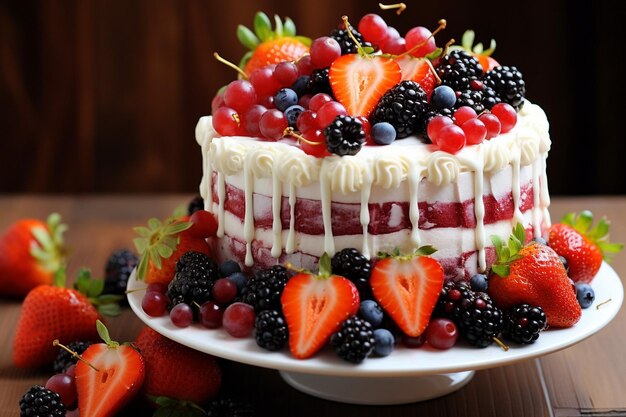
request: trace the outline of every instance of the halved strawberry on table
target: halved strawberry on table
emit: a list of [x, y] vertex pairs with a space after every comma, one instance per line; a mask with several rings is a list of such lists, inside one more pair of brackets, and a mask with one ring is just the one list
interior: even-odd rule
[[623, 249], [623, 244], [609, 242], [609, 222], [604, 217], [594, 227], [593, 222], [593, 214], [589, 211], [584, 211], [579, 214], [571, 213], [567, 214], [559, 224], [554, 224], [550, 229], [548, 242], [550, 247], [559, 255], [564, 257], [567, 261], [569, 269], [568, 274], [573, 281], [589, 283], [593, 280], [600, 268], [603, 260], [610, 261], [614, 255]]
[[443, 286], [444, 278], [444, 271], [440, 263], [429, 255], [436, 251], [430, 246], [423, 246], [410, 255], [393, 254], [378, 261], [374, 267], [371, 275], [370, 282], [374, 296], [383, 308], [406, 335], [413, 337], [419, 337], [427, 327]]
[[296, 275], [289, 279], [281, 296], [281, 302], [289, 333], [289, 348], [294, 357], [301, 359], [310, 357], [320, 350], [329, 340], [332, 334], [336, 332], [344, 321], [357, 312], [359, 305], [359, 294], [355, 285], [347, 279], [341, 276], [331, 274], [331, 259], [326, 253], [320, 258], [318, 274], [303, 272]]

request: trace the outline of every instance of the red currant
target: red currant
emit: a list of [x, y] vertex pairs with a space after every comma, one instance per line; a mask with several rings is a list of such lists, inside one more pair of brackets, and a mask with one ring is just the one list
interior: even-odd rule
[[443, 127], [454, 124], [454, 121], [450, 117], [444, 116], [436, 116], [430, 120], [427, 126], [427, 134], [433, 144], [437, 145], [437, 141], [438, 139], [439, 133]]
[[142, 308], [146, 314], [152, 317], [159, 317], [165, 314], [167, 305], [168, 303], [168, 299], [166, 295], [160, 292], [153, 291], [149, 291], [143, 296], [142, 301]]
[[267, 109], [271, 109], [275, 108], [274, 101], [274, 95], [270, 95], [272, 96], [264, 96], [260, 98], [259, 97], [258, 104], [262, 106], [263, 106]]
[[211, 113], [214, 114], [217, 110], [219, 108], [223, 106], [224, 106], [224, 91], [219, 91], [215, 96], [212, 101], [211, 106]]
[[286, 117], [280, 110], [274, 109], [266, 111], [261, 117], [259, 124], [260, 131], [263, 136], [269, 139], [278, 140], [284, 136], [284, 132], [288, 125]]
[[258, 96], [273, 96], [281, 87], [280, 83], [274, 78], [273, 74], [273, 70], [271, 66], [267, 66], [253, 71], [250, 75], [249, 80]]
[[376, 14], [370, 13], [362, 17], [358, 25], [358, 31], [363, 35], [364, 39], [379, 46], [387, 37], [388, 33], [387, 31], [388, 26], [383, 18]]
[[244, 115], [243, 124], [248, 134], [252, 136], [260, 136], [259, 122], [261, 117], [268, 109], [264, 106], [259, 104], [255, 104], [248, 109]]
[[311, 110], [306, 110], [301, 113], [297, 120], [297, 128], [300, 132], [304, 132], [313, 129], [317, 129], [317, 113]]
[[454, 346], [458, 338], [457, 326], [450, 320], [442, 318], [436, 318], [430, 322], [425, 332], [427, 341], [429, 345], [435, 348], [444, 350], [449, 349]]
[[245, 337], [251, 334], [253, 330], [255, 322], [255, 315], [254, 308], [247, 304], [240, 302], [236, 302], [227, 307], [222, 318], [222, 324], [227, 333], [234, 337], [241, 338]]
[[324, 104], [318, 111], [318, 116], [317, 120], [319, 129], [323, 129], [331, 123], [337, 116], [342, 115], [347, 115], [347, 111], [341, 103], [334, 101]]
[[404, 38], [400, 37], [393, 38], [389, 37], [387, 39], [380, 47], [383, 52], [394, 55], [400, 55], [407, 51], [406, 42]]
[[286, 87], [290, 86], [297, 80], [298, 76], [298, 69], [295, 63], [288, 61], [284, 61], [277, 64], [273, 72], [274, 79], [280, 83], [281, 87]]
[[300, 97], [298, 101], [298, 105], [302, 106], [305, 109], [309, 108], [310, 102], [310, 101], [312, 97], [310, 94], [305, 94]]
[[56, 374], [49, 378], [44, 387], [56, 393], [61, 397], [62, 402], [66, 408], [70, 408], [77, 400], [77, 390], [75, 380], [76, 379], [64, 373]]
[[333, 99], [330, 95], [323, 93], [318, 93], [313, 96], [309, 102], [309, 110], [316, 112], [325, 104], [329, 102], [333, 101]]
[[506, 133], [513, 129], [517, 122], [517, 114], [514, 108], [510, 105], [506, 103], [498, 103], [491, 108], [491, 113], [495, 115], [499, 120], [501, 124], [501, 133]]
[[173, 307], [170, 313], [170, 318], [172, 322], [176, 327], [183, 328], [188, 327], [193, 321], [193, 312], [190, 306], [184, 303], [180, 303]]
[[477, 117], [477, 115], [474, 109], [468, 106], [463, 106], [459, 108], [454, 112], [455, 125], [460, 126], [468, 120]]
[[411, 51], [410, 54], [415, 57], [423, 57], [434, 51], [436, 47], [435, 41], [431, 31], [424, 27], [418, 26], [409, 30], [405, 36], [406, 44], [406, 49]]
[[464, 132], [466, 137], [466, 141], [468, 145], [477, 145], [483, 142], [486, 136], [487, 132], [485, 125], [480, 119], [474, 118], [475, 119], [470, 119], [461, 125], [461, 127]]
[[330, 66], [334, 60], [341, 56], [341, 48], [338, 42], [332, 37], [325, 36], [316, 39], [311, 43], [310, 52], [311, 62], [314, 68], [324, 68]]
[[486, 135], [486, 139], [489, 140], [499, 135], [501, 130], [501, 124], [498, 118], [494, 115], [490, 113], [483, 113], [477, 119], [482, 121], [486, 127], [487, 131]]
[[296, 63], [300, 75], [311, 75], [311, 74], [314, 69], [314, 67], [311, 60], [311, 56], [310, 55], [306, 55], [297, 60]]
[[246, 80], [235, 80], [228, 85], [224, 94], [224, 101], [227, 106], [241, 113], [245, 112], [249, 108], [257, 102], [257, 94], [252, 84]]
[[241, 120], [239, 114], [233, 109], [229, 107], [222, 107], [213, 112], [212, 124], [217, 133], [223, 136], [236, 136], [242, 133], [243, 129], [241, 127]]
[[202, 210], [198, 210], [192, 214], [189, 220], [193, 225], [188, 229], [188, 234], [195, 237], [200, 238], [207, 238], [215, 236], [217, 231], [218, 226], [217, 221], [214, 215], [208, 211]]
[[199, 312], [199, 321], [201, 325], [205, 327], [210, 329], [214, 329], [219, 328], [222, 324], [222, 319], [224, 311], [222, 307], [216, 303], [212, 301], [207, 301], [200, 307]]
[[229, 303], [234, 300], [237, 294], [237, 287], [234, 282], [227, 278], [221, 278], [216, 281], [213, 288], [212, 293], [214, 300], [219, 303], [224, 304]]
[[466, 140], [465, 134], [462, 129], [458, 126], [453, 124], [453, 125], [444, 126], [439, 132], [437, 143], [438, 147], [443, 151], [454, 154], [460, 150], [465, 146]]
[[315, 157], [325, 157], [331, 155], [327, 148], [326, 141], [324, 136], [321, 130], [310, 130], [302, 133], [306, 140], [307, 141], [301, 141], [300, 144], [301, 149], [306, 153]]
[[356, 118], [361, 122], [365, 136], [367, 146], [368, 145], [376, 145], [376, 144], [371, 136], [371, 124], [369, 120], [366, 116], [360, 116]]

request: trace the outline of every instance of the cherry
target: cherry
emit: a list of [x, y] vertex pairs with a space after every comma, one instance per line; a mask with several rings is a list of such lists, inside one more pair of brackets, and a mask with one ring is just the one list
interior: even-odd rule
[[168, 302], [168, 298], [164, 293], [160, 292], [152, 291], [147, 291], [142, 300], [142, 308], [146, 314], [152, 317], [158, 317], [162, 316], [165, 312], [167, 307]]
[[248, 134], [252, 136], [260, 136], [259, 122], [261, 117], [268, 109], [264, 106], [259, 104], [255, 104], [248, 109], [244, 115], [244, 119], [243, 124]]
[[385, 53], [396, 55], [400, 55], [407, 51], [406, 42], [404, 38], [398, 36], [394, 38], [388, 37], [386, 41], [379, 48]]
[[297, 129], [301, 132], [309, 131], [309, 130], [317, 128], [317, 113], [311, 110], [306, 110], [301, 113], [297, 120], [296, 125], [297, 123]]
[[310, 55], [306, 55], [296, 61], [296, 65], [298, 69], [300, 75], [311, 75], [312, 71], [315, 69], [312, 63]]
[[425, 332], [427, 341], [429, 345], [437, 349], [445, 350], [454, 346], [458, 338], [458, 333], [457, 326], [450, 320], [442, 318], [436, 318], [430, 322]]
[[193, 312], [190, 306], [184, 303], [180, 303], [173, 307], [170, 313], [170, 318], [172, 322], [176, 327], [183, 328], [188, 327], [193, 321]]
[[313, 96], [309, 94], [305, 94], [300, 97], [298, 101], [298, 105], [299, 105], [305, 109], [308, 109], [310, 104], [310, 101], [312, 97]]
[[217, 133], [223, 136], [236, 136], [242, 133], [242, 129], [240, 126], [241, 120], [239, 114], [233, 109], [229, 107], [221, 107], [213, 113], [212, 124]]
[[224, 104], [224, 91], [219, 91], [215, 96], [212, 101], [211, 106], [211, 113], [214, 114], [218, 108], [222, 107]]
[[483, 122], [485, 126], [487, 131], [486, 135], [486, 139], [489, 140], [499, 135], [501, 130], [501, 124], [499, 119], [494, 115], [490, 113], [483, 113], [477, 119]]
[[466, 140], [465, 134], [463, 130], [458, 126], [453, 124], [453, 125], [444, 126], [439, 132], [437, 140], [437, 144], [439, 148], [443, 151], [454, 154], [460, 150], [465, 146]]
[[428, 29], [421, 26], [410, 29], [405, 36], [406, 44], [406, 49], [410, 51], [410, 55], [417, 57], [423, 57], [434, 51], [436, 47], [435, 41], [432, 32]]
[[427, 126], [427, 134], [433, 144], [437, 145], [438, 137], [439, 137], [439, 133], [443, 127], [454, 124], [454, 121], [450, 117], [444, 116], [436, 116], [430, 120]]
[[216, 302], [224, 304], [229, 303], [234, 300], [237, 294], [237, 287], [235, 283], [229, 279], [225, 278], [221, 278], [216, 281], [213, 288], [212, 293], [213, 297]]
[[223, 314], [222, 324], [227, 333], [234, 337], [239, 338], [246, 337], [252, 333], [255, 322], [255, 315], [254, 308], [247, 304], [240, 302], [236, 302], [227, 307]]
[[311, 64], [316, 68], [324, 68], [330, 66], [334, 60], [341, 56], [341, 48], [338, 42], [332, 37], [325, 36], [315, 39], [312, 43], [310, 50]]
[[260, 132], [265, 138], [276, 140], [281, 139], [284, 135], [284, 131], [289, 126], [285, 116], [279, 109], [272, 109], [264, 113], [261, 117], [259, 123]]
[[301, 149], [306, 153], [315, 157], [325, 157], [331, 155], [327, 148], [326, 141], [322, 131], [313, 129], [314, 130], [309, 130], [302, 133], [306, 140], [307, 141], [301, 141], [300, 144]]
[[249, 80], [258, 96], [271, 96], [275, 94], [277, 90], [281, 88], [280, 82], [274, 77], [274, 72], [271, 66], [268, 66], [257, 69], [250, 74]]
[[218, 225], [215, 216], [211, 213], [205, 210], [198, 210], [192, 214], [189, 220], [192, 224], [192, 225], [188, 230], [189, 235], [199, 238], [207, 238], [215, 236], [217, 231]]
[[388, 26], [384, 19], [378, 15], [373, 13], [369, 13], [362, 17], [358, 25], [358, 30], [366, 40], [379, 46], [384, 41], [385, 41], [388, 35]]
[[66, 408], [69, 408], [74, 405], [77, 399], [77, 390], [75, 380], [75, 378], [64, 373], [56, 374], [49, 378], [45, 385], [46, 388], [54, 392], [58, 393], [62, 401]]
[[482, 121], [476, 118], [470, 119], [461, 125], [461, 127], [465, 134], [467, 143], [469, 145], [476, 145], [482, 143], [485, 138], [487, 133], [487, 129]]
[[517, 114], [514, 108], [510, 105], [506, 103], [498, 103], [491, 108], [491, 113], [495, 115], [499, 120], [501, 124], [501, 133], [506, 133], [513, 129], [517, 122]]
[[468, 120], [477, 117], [477, 115], [474, 109], [468, 106], [463, 106], [459, 108], [454, 112], [455, 125], [460, 126]]
[[207, 328], [212, 329], [219, 328], [222, 324], [222, 320], [224, 311], [222, 307], [216, 303], [212, 301], [207, 301], [200, 307], [199, 312], [199, 321], [201, 325]]
[[318, 93], [313, 96], [309, 102], [309, 110], [316, 112], [325, 104], [329, 102], [334, 101], [332, 97], [330, 95], [323, 93]]
[[324, 104], [318, 111], [318, 115], [317, 119], [319, 128], [323, 129], [331, 123], [332, 123], [337, 116], [342, 115], [347, 115], [347, 111], [341, 103], [334, 101]]
[[277, 64], [273, 72], [273, 78], [283, 87], [291, 86], [298, 78], [298, 68], [294, 62], [284, 61]]
[[252, 84], [246, 80], [234, 80], [227, 87], [224, 94], [224, 101], [227, 106], [241, 113], [245, 112], [249, 108], [257, 102], [257, 94]]

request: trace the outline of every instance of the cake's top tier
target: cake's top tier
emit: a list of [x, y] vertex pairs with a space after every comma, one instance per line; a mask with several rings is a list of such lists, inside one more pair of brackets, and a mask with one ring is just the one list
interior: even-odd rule
[[321, 158], [306, 154], [292, 139], [284, 139], [276, 142], [241, 136], [218, 136], [212, 126], [211, 116], [201, 118], [196, 128], [196, 137], [198, 144], [204, 147], [213, 170], [227, 176], [240, 174], [248, 168], [256, 178], [265, 178], [276, 175], [281, 182], [299, 187], [303, 187], [320, 180], [321, 175], [328, 175], [332, 192], [343, 194], [359, 192], [364, 184], [369, 184], [387, 189], [397, 188], [411, 175], [426, 179], [436, 185], [446, 185], [455, 181], [460, 173], [481, 171], [485, 173], [497, 172], [509, 164], [518, 161], [521, 166], [529, 165], [548, 152], [551, 144], [548, 131], [549, 125], [545, 114], [539, 106], [526, 102], [518, 114], [518, 122], [514, 129], [477, 145], [465, 147], [456, 154], [440, 151], [434, 145], [425, 143], [417, 137], [409, 137], [386, 146], [366, 146], [354, 156], [332, 156]]

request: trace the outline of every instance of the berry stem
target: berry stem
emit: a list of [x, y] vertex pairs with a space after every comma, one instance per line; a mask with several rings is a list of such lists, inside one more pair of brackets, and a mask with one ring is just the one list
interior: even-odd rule
[[502, 348], [505, 352], [509, 350], [509, 347], [496, 337], [493, 337], [493, 341]]
[[380, 9], [383, 10], [391, 10], [396, 9], [396, 14], [399, 15], [404, 11], [407, 7], [405, 3], [401, 2], [402, 3], [398, 3], [386, 5], [382, 3], [378, 4]]
[[598, 310], [603, 306], [607, 304], [613, 300], [610, 298], [596, 305], [596, 310]]
[[131, 290], [127, 290], [126, 289], [125, 294], [130, 294], [136, 292], [142, 291], [146, 291], [148, 287], [144, 287], [142, 288], [136, 288]]
[[287, 127], [283, 132], [283, 136], [290, 136], [295, 137], [298, 141], [299, 142], [303, 142], [310, 145], [314, 146], [317, 145], [323, 142], [315, 142], [307, 140], [306, 138], [299, 134], [295, 132], [293, 128], [291, 127]]
[[72, 357], [76, 358], [76, 359], [81, 361], [89, 366], [97, 372], [99, 372], [99, 369], [89, 362], [83, 359], [81, 355], [74, 351], [70, 349], [66, 346], [60, 343], [58, 339], [53, 340], [53, 346], [58, 346], [65, 350], [72, 355]]
[[357, 47], [360, 56], [362, 56], [369, 57], [369, 56], [364, 50], [362, 46], [358, 41], [352, 32], [350, 28], [350, 24], [349, 23], [348, 18], [346, 15], [342, 16], [342, 21], [344, 22], [345, 28], [349, 36], [355, 44]]
[[237, 113], [233, 113], [231, 117], [236, 122], [238, 126], [241, 126], [241, 121], [239, 115]]
[[447, 23], [446, 19], [440, 19], [438, 22], [438, 26], [436, 30], [431, 33], [431, 35], [418, 44], [417, 44], [410, 49], [403, 53], [398, 56], [400, 57], [409, 54], [413, 52], [428, 42], [428, 40], [434, 37], [437, 33], [446, 28], [447, 24]]
[[447, 55], [447, 52], [450, 46], [454, 44], [455, 41], [454, 38], [451, 38], [444, 46], [443, 50], [442, 55], [443, 56]]
[[247, 79], [249, 78], [247, 74], [240, 68], [236, 65], [228, 61], [222, 57], [216, 52], [215, 51], [213, 55], [216, 60], [233, 69], [239, 73], [243, 78], [243, 79]]

